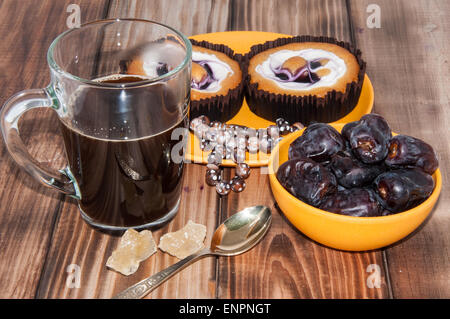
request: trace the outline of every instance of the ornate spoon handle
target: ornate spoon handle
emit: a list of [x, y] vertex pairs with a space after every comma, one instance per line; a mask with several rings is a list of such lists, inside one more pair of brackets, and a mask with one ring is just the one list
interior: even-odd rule
[[202, 257], [213, 254], [208, 247], [185, 258], [163, 270], [137, 283], [116, 295], [112, 299], [138, 299], [142, 298], [179, 271], [192, 263]]

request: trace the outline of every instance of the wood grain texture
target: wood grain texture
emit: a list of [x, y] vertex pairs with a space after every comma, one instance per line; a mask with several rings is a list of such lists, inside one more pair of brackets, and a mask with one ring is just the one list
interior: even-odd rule
[[[0, 298], [34, 298], [50, 242], [54, 224], [61, 208], [63, 196], [40, 185], [25, 173], [20, 170], [7, 153], [6, 148], [2, 142], [0, 164], [0, 187], [2, 194], [0, 201], [0, 248], [2, 259], [0, 266]], [[66, 29], [66, 6], [70, 3], [80, 3], [76, 1], [42, 1], [24, 0], [19, 5], [13, 0], [0, 1], [0, 34], [2, 41], [0, 48], [0, 79], [3, 84], [0, 99], [2, 105], [13, 93], [26, 89], [44, 87], [49, 83], [49, 73], [46, 60], [46, 52], [51, 42], [60, 33]], [[56, 117], [50, 109], [29, 111], [21, 121], [19, 128], [32, 155], [42, 162], [60, 168], [64, 162], [63, 151], [57, 127], [55, 123]], [[102, 14], [103, 2], [90, 3], [88, 11], [86, 2], [81, 6], [84, 13], [83, 19], [99, 18]]]
[[257, 0], [241, 0], [233, 2], [233, 11], [232, 30], [246, 30], [275, 32], [294, 35], [301, 35], [330, 36], [335, 37], [342, 41], [350, 41], [350, 34], [347, 11], [345, 1], [339, 0], [294, 0], [290, 1], [280, 0], [259, 1]]
[[[274, 216], [272, 227], [264, 241], [246, 254], [230, 259], [219, 259], [219, 298], [388, 298], [388, 289], [381, 252], [350, 253], [337, 251], [314, 243], [294, 228], [275, 205], [274, 199], [271, 193], [267, 175], [263, 174], [260, 169], [253, 169], [251, 177], [247, 181], [247, 188], [241, 195], [231, 194], [221, 214], [225, 218], [247, 206], [264, 204], [271, 208]], [[260, 30], [291, 34], [295, 35], [300, 34], [327, 35], [348, 41], [352, 39], [345, 1], [274, 1], [238, 1], [235, 8], [236, 20], [233, 29]], [[369, 288], [366, 281], [373, 271], [367, 272], [368, 267], [373, 264], [380, 265], [381, 284], [379, 288]], [[228, 176], [233, 176], [234, 170], [227, 169]], [[255, 268], [255, 260], [259, 262]]]
[[112, 0], [109, 12], [109, 17], [134, 18], [139, 18], [153, 20], [170, 26], [189, 36], [196, 34], [224, 31], [229, 29], [231, 15], [229, 11], [231, 0], [217, 0], [213, 1], [197, 0], [193, 1], [177, 0], [166, 1], [156, 0], [149, 0], [145, 1], [135, 0]]
[[351, 11], [355, 29], [355, 38], [368, 63], [367, 71], [374, 83], [375, 95], [375, 112], [382, 114], [388, 120], [394, 131], [420, 138], [433, 145], [438, 155], [444, 185], [437, 205], [425, 224], [410, 236], [387, 250], [387, 258], [391, 279], [394, 298], [450, 298], [450, 236], [448, 231], [450, 227], [450, 216], [447, 211], [450, 204], [450, 190], [446, 186], [450, 178], [450, 171], [447, 164], [450, 159], [450, 97], [448, 90], [450, 85], [449, 60], [450, 42], [448, 36], [450, 25], [450, 3], [446, 1], [376, 1], [381, 10], [381, 28], [367, 28], [366, 20], [369, 14], [364, 14], [370, 1], [351, 1]]

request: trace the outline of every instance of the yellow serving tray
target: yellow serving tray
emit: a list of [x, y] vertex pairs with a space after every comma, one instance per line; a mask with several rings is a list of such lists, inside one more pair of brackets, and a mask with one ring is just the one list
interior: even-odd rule
[[[293, 37], [289, 35], [268, 32], [250, 31], [231, 31], [227, 32], [221, 32], [196, 35], [189, 38], [199, 41], [204, 40], [213, 43], [228, 45], [235, 53], [242, 54], [246, 54], [253, 45], [262, 43], [282, 37]], [[374, 92], [372, 84], [366, 73], [359, 101], [355, 108], [348, 115], [332, 123], [345, 123], [358, 120], [365, 114], [370, 113], [373, 107], [374, 97]], [[229, 124], [243, 125], [257, 129], [266, 127], [274, 123], [258, 116], [251, 111], [244, 98], [243, 104], [237, 115], [227, 122]], [[186, 162], [191, 163], [207, 164], [207, 159], [209, 152], [203, 152], [200, 147], [200, 140], [191, 133], [190, 134], [186, 152]], [[267, 166], [269, 155], [263, 152], [259, 152], [255, 154], [247, 154], [246, 163], [253, 167]], [[227, 166], [231, 167], [236, 166], [234, 162], [230, 160], [224, 160], [221, 166]]]

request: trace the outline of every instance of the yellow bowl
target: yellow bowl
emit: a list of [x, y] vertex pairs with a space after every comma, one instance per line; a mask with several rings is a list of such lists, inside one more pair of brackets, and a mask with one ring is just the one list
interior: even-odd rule
[[[281, 164], [288, 160], [288, 150], [291, 143], [304, 132], [301, 130], [285, 137], [274, 149], [269, 159], [269, 178], [272, 191], [278, 205], [284, 214], [295, 227], [310, 238], [324, 245], [337, 249], [351, 251], [362, 251], [371, 250], [387, 246], [400, 240], [414, 231], [426, 218], [432, 210], [440, 194], [442, 183], [440, 170], [438, 168], [433, 175], [435, 182], [435, 187], [430, 197], [421, 204], [407, 211], [387, 216], [373, 217], [356, 217], [337, 214], [325, 211], [306, 204], [289, 193], [279, 182], [276, 177], [276, 171]], [[340, 132], [345, 124], [332, 124]]]

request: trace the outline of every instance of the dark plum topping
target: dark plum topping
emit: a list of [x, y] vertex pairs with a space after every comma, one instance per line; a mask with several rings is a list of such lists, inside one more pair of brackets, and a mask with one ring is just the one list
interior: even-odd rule
[[317, 59], [316, 59], [309, 62], [310, 68], [311, 69], [313, 70], [325, 65], [329, 62], [329, 59], [321, 58]]
[[287, 60], [282, 64], [281, 69], [288, 71], [290, 75], [295, 76], [299, 73], [304, 71], [308, 64], [308, 62], [304, 59], [298, 56], [293, 56], [295, 57], [292, 57]]
[[191, 88], [202, 90], [207, 89], [211, 83], [217, 81], [214, 76], [213, 72], [211, 68], [208, 64], [208, 61], [201, 60], [197, 61], [193, 61], [192, 66], [192, 73]]
[[[311, 64], [312, 63], [298, 56], [294, 56], [285, 61], [280, 67], [271, 69], [281, 82], [291, 82], [310, 83], [312, 84], [317, 82], [321, 79], [316, 73], [312, 72]], [[320, 67], [321, 63], [315, 60], [314, 59], [315, 64], [316, 66], [318, 62]]]

